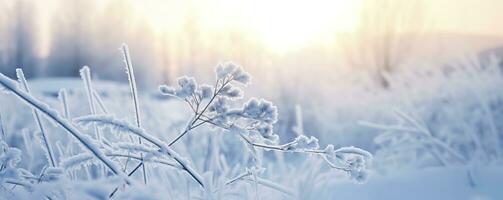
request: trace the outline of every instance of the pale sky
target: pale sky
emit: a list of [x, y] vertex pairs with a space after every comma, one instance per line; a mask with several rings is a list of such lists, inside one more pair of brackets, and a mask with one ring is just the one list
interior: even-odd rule
[[[357, 22], [356, 18], [358, 1], [377, 1], [379, 7], [379, 0], [184, 0], [125, 0], [121, 1], [103, 0], [78, 0], [74, 1], [58, 0], [37, 1], [33, 0], [5, 0], [0, 3], [0, 28], [7, 27], [13, 27], [11, 18], [14, 14], [16, 2], [20, 1], [27, 5], [34, 7], [36, 12], [26, 12], [28, 17], [32, 15], [37, 32], [36, 37], [41, 54], [46, 54], [51, 32], [54, 28], [54, 19], [62, 19], [67, 18], [63, 13], [73, 13], [72, 9], [78, 8], [73, 4], [81, 1], [88, 5], [85, 16], [79, 16], [96, 22], [106, 20], [92, 17], [97, 16], [107, 17], [116, 12], [107, 9], [119, 7], [123, 4], [128, 8], [119, 12], [120, 18], [127, 22], [131, 29], [144, 28], [144, 24], [149, 27], [148, 31], [161, 32], [158, 34], [173, 33], [183, 36], [188, 18], [194, 18], [198, 27], [207, 35], [231, 32], [236, 30], [245, 31], [252, 34], [258, 41], [262, 41], [273, 49], [287, 49], [314, 41], [323, 42], [335, 32], [339, 31], [350, 32]], [[503, 0], [419, 0], [426, 4], [424, 14], [430, 18], [425, 26], [431, 27], [435, 30], [449, 33], [499, 36], [503, 37]], [[0, 36], [6, 38], [7, 31], [0, 31]], [[98, 27], [86, 27], [86, 29], [98, 29]], [[410, 0], [394, 0], [400, 2]]]
[[450, 32], [461, 32], [478, 34], [503, 36], [503, 0], [430, 0], [435, 6], [431, 7], [430, 11], [438, 28]]

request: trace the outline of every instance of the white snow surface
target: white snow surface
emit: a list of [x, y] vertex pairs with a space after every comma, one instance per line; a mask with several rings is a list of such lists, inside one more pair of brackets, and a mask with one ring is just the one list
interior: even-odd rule
[[503, 184], [503, 170], [501, 166], [494, 166], [490, 167], [481, 167], [472, 169], [474, 180], [474, 187], [471, 186], [467, 174], [468, 169], [460, 167], [437, 168], [409, 171], [399, 171], [384, 175], [375, 174], [370, 177], [367, 183], [358, 185], [344, 183], [337, 183], [331, 186], [333, 189], [333, 199], [372, 200], [498, 200], [503, 198], [503, 191], [501, 187]]
[[[12, 94], [0, 93], [0, 113], [2, 117], [3, 140], [7, 143], [0, 145], [2, 149], [7, 147], [21, 154], [19, 159], [5, 156], [0, 161], [9, 162], [8, 167], [0, 173], [0, 199], [34, 199], [50, 195], [52, 199], [61, 199], [57, 191], [65, 189], [69, 199], [106, 199], [115, 188], [120, 187], [115, 199], [325, 199], [372, 200], [503, 200], [503, 164], [501, 160], [502, 143], [503, 93], [500, 87], [503, 81], [498, 73], [481, 73], [472, 79], [468, 76], [411, 80], [404, 77], [412, 86], [391, 89], [381, 93], [352, 88], [362, 94], [334, 103], [314, 106], [304, 110], [304, 130], [298, 132], [306, 136], [298, 136], [288, 129], [288, 113], [281, 110], [286, 102], [271, 101], [278, 105], [279, 118], [275, 110], [271, 121], [279, 120], [274, 133], [280, 135], [283, 144], [291, 138], [309, 138], [316, 135], [316, 142], [307, 142], [301, 150], [322, 151], [329, 144], [334, 153], [356, 153], [373, 160], [368, 165], [368, 178], [362, 183], [355, 183], [345, 171], [332, 169], [319, 157], [295, 152], [279, 153], [274, 151], [254, 152], [236, 134], [209, 126], [201, 126], [172, 146], [166, 145], [187, 127], [187, 121], [191, 116], [191, 109], [174, 97], [160, 97], [158, 91], [139, 92], [142, 128], [134, 127], [134, 107], [127, 84], [97, 80], [93, 80], [93, 89], [97, 91], [109, 113], [104, 113], [99, 108], [97, 115], [92, 115], [87, 102], [82, 80], [75, 78], [56, 78], [27, 80], [34, 97], [41, 106], [58, 121], [72, 128], [107, 162], [122, 164], [128, 156], [136, 159], [128, 166], [129, 171], [141, 160], [139, 155], [128, 155], [130, 151], [141, 149], [132, 147], [111, 149], [119, 145], [99, 145], [91, 138], [93, 130], [77, 122], [85, 120], [98, 124], [106, 141], [133, 142], [127, 134], [135, 134], [144, 138], [148, 143], [144, 150], [149, 180], [149, 185], [137, 184], [123, 188], [124, 181], [113, 177], [111, 173], [104, 177], [99, 160], [89, 156], [69, 134], [45, 118], [44, 119], [59, 165], [64, 168], [63, 178], [52, 174], [55, 181], [38, 184], [31, 180], [40, 176], [44, 171], [58, 172], [59, 168], [46, 168], [47, 160], [38, 137], [37, 127], [30, 109]], [[62, 87], [68, 90], [68, 106], [72, 119], [63, 119], [61, 102], [56, 97]], [[362, 161], [348, 156], [340, 159], [356, 165]], [[265, 170], [249, 163], [259, 157]], [[141, 183], [141, 172], [130, 179]], [[16, 182], [20, 176], [27, 177], [25, 182]], [[421, 91], [411, 90], [415, 86], [422, 85]], [[362, 142], [346, 148], [348, 142]], [[121, 164], [113, 167], [122, 174]], [[10, 190], [12, 183], [20, 186]], [[367, 153], [359, 148], [370, 151], [373, 155]], [[124, 158], [113, 157], [119, 155]]]

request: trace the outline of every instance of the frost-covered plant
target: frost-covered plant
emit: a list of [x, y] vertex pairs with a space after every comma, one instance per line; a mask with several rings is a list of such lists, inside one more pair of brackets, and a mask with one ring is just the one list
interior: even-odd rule
[[[81, 133], [71, 122], [64, 118], [56, 111], [52, 109], [47, 105], [32, 96], [28, 93], [20, 89], [16, 83], [4, 75], [0, 73], [0, 85], [15, 95], [24, 102], [33, 108], [44, 114], [47, 117], [55, 122], [59, 125], [74, 137], [78, 140], [83, 147], [88, 150], [97, 158], [102, 162], [115, 174], [125, 177], [113, 161], [112, 161], [106, 157], [95, 143], [92, 138], [88, 136]], [[127, 182], [131, 182], [128, 179]]]
[[468, 160], [462, 153], [448, 143], [440, 139], [435, 135], [424, 125], [405, 113], [395, 108], [394, 113], [399, 124], [393, 125], [385, 125], [366, 122], [362, 122], [359, 124], [384, 131], [373, 140], [379, 145], [386, 146], [386, 148], [380, 151], [378, 154], [386, 155], [386, 159], [389, 164], [396, 162], [413, 164], [415, 166], [420, 166], [425, 165], [424, 162], [434, 160], [441, 166], [446, 166], [456, 164], [467, 164]]
[[[136, 127], [141, 128], [140, 108], [139, 107], [138, 93], [136, 85], [136, 80], [133, 67], [131, 63], [131, 60], [128, 47], [126, 44], [122, 44], [122, 49], [124, 60], [124, 61], [126, 68], [126, 72], [128, 76], [129, 83], [134, 106]], [[143, 153], [140, 153], [141, 162], [142, 166], [143, 178], [144, 183], [147, 184], [147, 177], [146, 172], [145, 165], [143, 162]], [[138, 141], [141, 146], [142, 141], [141, 137], [138, 137]]]
[[[209, 86], [205, 84], [198, 85], [194, 78], [185, 76], [178, 79], [178, 86], [168, 86], [164, 85], [160, 86], [161, 93], [167, 95], [175, 97], [187, 103], [193, 112], [194, 116], [189, 125], [190, 130], [195, 123], [196, 127], [206, 123], [214, 127], [226, 130], [242, 139], [248, 147], [250, 151], [254, 154], [259, 150], [268, 150], [314, 154], [322, 157], [332, 168], [342, 170], [348, 173], [350, 177], [357, 181], [364, 181], [367, 176], [366, 169], [366, 162], [372, 158], [372, 155], [366, 151], [353, 147], [348, 147], [336, 149], [332, 144], [321, 150], [317, 138], [300, 135], [292, 141], [284, 144], [279, 144], [279, 136], [273, 132], [273, 127], [278, 118], [278, 114], [277, 107], [267, 100], [252, 98], [247, 101], [241, 106], [235, 106], [243, 96], [242, 91], [237, 84], [248, 85], [250, 81], [250, 75], [239, 66], [231, 62], [218, 65], [216, 69], [216, 80], [214, 86]], [[171, 143], [172, 144], [182, 137], [187, 132], [184, 132]], [[260, 158], [255, 156], [257, 163], [256, 167], [260, 167]]]
[[[124, 121], [116, 119], [112, 116], [83, 116], [74, 120], [80, 124], [89, 124], [96, 123], [100, 125], [140, 136], [158, 148], [169, 155], [182, 165], [181, 169], [188, 171], [197, 182], [208, 190], [207, 185], [203, 183], [202, 178], [190, 167], [190, 163], [174, 152], [169, 148], [192, 130], [203, 125], [208, 125], [215, 128], [224, 130], [242, 139], [255, 156], [256, 165], [248, 168], [248, 172], [230, 180], [244, 180], [251, 178], [258, 184], [265, 184], [265, 180], [260, 182], [257, 176], [262, 172], [261, 159], [258, 155], [260, 150], [270, 150], [288, 152], [307, 153], [321, 156], [331, 167], [348, 173], [355, 181], [363, 181], [367, 176], [365, 169], [367, 161], [371, 159], [371, 154], [363, 150], [351, 147], [336, 149], [331, 145], [324, 149], [320, 149], [317, 138], [312, 137], [300, 136], [288, 143], [280, 145], [278, 136], [273, 133], [273, 126], [276, 122], [278, 117], [277, 109], [271, 102], [261, 99], [252, 98], [240, 106], [236, 106], [242, 97], [242, 93], [238, 85], [248, 85], [251, 77], [242, 68], [232, 63], [226, 63], [217, 67], [216, 74], [216, 80], [213, 86], [204, 84], [198, 85], [194, 78], [185, 76], [178, 78], [176, 86], [159, 86], [162, 94], [174, 97], [186, 103], [193, 115], [189, 120], [183, 131], [170, 142], [165, 143], [147, 134], [143, 129], [135, 127]], [[129, 175], [133, 174], [143, 164], [139, 163]], [[151, 151], [148, 155], [156, 155], [156, 151]], [[131, 152], [139, 148], [129, 148]], [[149, 151], [141, 151], [146, 153]]]
[[[412, 168], [412, 169], [453, 165], [469, 167], [500, 163], [503, 153], [503, 130], [499, 122], [502, 118], [501, 112], [502, 98], [498, 85], [502, 84], [501, 73], [501, 61], [493, 57], [487, 60], [477, 56], [430, 69], [418, 70], [412, 73], [397, 74], [393, 76], [396, 87], [393, 92], [393, 97], [385, 101], [399, 100], [391, 105], [390, 120], [385, 122], [380, 119], [371, 119], [360, 124], [380, 133], [374, 139], [377, 148], [375, 153], [376, 161], [374, 166], [380, 170], [393, 172], [393, 168]], [[396, 109], [396, 105], [400, 105], [400, 110]], [[395, 96], [403, 96], [396, 99]]]
[[[137, 186], [134, 174], [142, 169], [144, 182], [147, 183], [146, 172], [154, 174], [170, 184], [178, 184], [176, 180], [170, 181], [172, 176], [187, 176], [194, 184], [188, 184], [188, 188], [196, 184], [202, 198], [218, 198], [222, 195], [229, 195], [227, 187], [241, 181], [248, 181], [254, 185], [255, 194], [259, 196], [258, 185], [264, 186], [289, 196], [296, 196], [295, 191], [279, 183], [267, 179], [263, 176], [266, 165], [263, 164], [262, 151], [292, 152], [313, 155], [329, 167], [346, 173], [354, 180], [361, 182], [367, 177], [366, 166], [372, 155], [366, 151], [353, 147], [334, 148], [333, 144], [321, 149], [317, 138], [300, 134], [290, 142], [280, 144], [280, 138], [274, 132], [274, 126], [278, 120], [278, 108], [267, 100], [256, 98], [243, 101], [243, 87], [250, 84], [251, 76], [239, 66], [231, 62], [218, 65], [216, 69], [216, 78], [213, 84], [198, 84], [195, 78], [184, 76], [179, 78], [175, 86], [163, 85], [159, 87], [161, 94], [173, 97], [186, 103], [192, 115], [179, 133], [170, 141], [164, 140], [142, 126], [141, 113], [134, 74], [127, 47], [122, 46], [132, 95], [132, 102], [135, 112], [134, 125], [111, 115], [99, 95], [92, 87], [89, 67], [84, 67], [80, 72], [85, 85], [84, 91], [92, 114], [71, 119], [68, 98], [66, 90], [60, 90], [59, 98], [63, 115], [59, 113], [28, 92], [27, 88], [21, 89], [18, 83], [0, 74], [0, 88], [12, 94], [31, 107], [38, 114], [37, 123], [44, 117], [60, 127], [71, 137], [60, 138], [56, 142], [44, 138], [49, 159], [38, 176], [17, 166], [22, 152], [18, 149], [9, 147], [5, 141], [5, 135], [1, 138], [2, 150], [0, 157], [0, 184], [22, 185], [32, 196], [41, 196], [51, 199], [63, 199], [81, 194], [100, 199], [121, 198], [144, 186]], [[252, 166], [245, 167], [238, 165], [231, 170], [224, 159], [217, 161], [227, 169], [220, 171], [205, 170], [204, 176], [198, 170], [189, 155], [183, 156], [173, 146], [197, 128], [203, 126], [211, 127], [206, 131], [221, 132], [238, 138], [252, 155]], [[99, 178], [111, 185], [103, 188], [92, 187], [80, 182], [84, 179], [89, 179]], [[159, 180], [149, 175], [148, 183], [154, 187]], [[166, 171], [175, 169], [175, 175], [166, 175]], [[209, 151], [219, 147], [208, 145]], [[22, 76], [21, 83], [26, 85], [26, 80]], [[128, 167], [128, 163], [134, 163], [133, 168]], [[92, 127], [89, 133], [85, 128]], [[149, 167], [145, 168], [145, 163], [149, 163]], [[137, 143], [133, 136], [139, 138]], [[100, 109], [104, 115], [98, 114]], [[53, 126], [50, 133], [55, 132]], [[210, 139], [216, 136], [208, 135]]]
[[[33, 114], [35, 118], [37, 125], [38, 125], [41, 137], [41, 141], [45, 148], [46, 153], [52, 167], [56, 167], [56, 162], [53, 150], [52, 149], [49, 138], [47, 134], [47, 132], [39, 112], [35, 109], [33, 109]], [[27, 81], [22, 70], [23, 69], [16, 69], [16, 74], [19, 82], [25, 92], [30, 93], [30, 92]]]

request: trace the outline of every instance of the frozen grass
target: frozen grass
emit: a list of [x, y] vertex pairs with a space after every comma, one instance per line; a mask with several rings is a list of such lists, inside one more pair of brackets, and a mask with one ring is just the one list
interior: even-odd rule
[[[80, 143], [82, 145], [108, 167], [113, 173], [118, 175], [126, 179], [126, 177], [119, 169], [114, 162], [110, 160], [99, 150], [98, 146], [96, 146], [94, 141], [90, 137], [83, 134], [69, 121], [60, 116], [58, 112], [52, 109], [46, 104], [35, 98], [28, 93], [19, 89], [17, 83], [0, 73], [0, 84], [25, 103], [34, 109], [42, 113], [47, 117], [54, 121], [64, 129], [70, 134], [74, 136]], [[127, 178], [127, 182], [131, 182]]]
[[[174, 85], [161, 85], [154, 95], [137, 91], [128, 50], [122, 47], [130, 85], [114, 85], [103, 90], [99, 80], [92, 80], [92, 87], [79, 86], [60, 91], [58, 99], [33, 91], [27, 94], [21, 84], [0, 75], [0, 83], [7, 94], [2, 93], [0, 115], [1, 140], [0, 197], [6, 199], [278, 199], [429, 199], [501, 199], [501, 193], [497, 186], [501, 185], [501, 143], [503, 127], [497, 122], [503, 120], [502, 109], [503, 96], [499, 87], [503, 83], [498, 66], [464, 63], [453, 70], [435, 69], [423, 74], [397, 74], [389, 77], [393, 86], [384, 92], [356, 87], [351, 88], [351, 93], [342, 93], [335, 103], [332, 95], [324, 102], [323, 96], [308, 96], [309, 103], [322, 102], [315, 106], [295, 106], [291, 113], [278, 110], [291, 103], [291, 98], [277, 104], [258, 98], [244, 99], [243, 91], [250, 81], [250, 76], [239, 66], [232, 63], [222, 63], [217, 66], [214, 83], [208, 84], [198, 83], [194, 77], [181, 76]], [[44, 125], [47, 142], [53, 150], [54, 167], [51, 163], [46, 146], [39, 141], [40, 129], [30, 110], [21, 102], [27, 104], [39, 113]], [[103, 141], [97, 139], [94, 126], [100, 131]], [[372, 150], [373, 154], [350, 145], [359, 146]], [[82, 81], [91, 83], [91, 77], [86, 75]], [[338, 88], [324, 89], [327, 94]], [[48, 108], [58, 108], [60, 113]]]
[[[275, 159], [267, 156], [272, 151], [307, 156], [303, 164], [320, 171], [343, 174], [356, 182], [364, 182], [367, 177], [367, 165], [373, 157], [368, 151], [353, 147], [345, 147], [337, 149], [331, 144], [322, 149], [317, 138], [305, 135], [300, 124], [296, 131], [297, 137], [280, 145], [280, 138], [273, 131], [278, 118], [278, 112], [275, 105], [263, 99], [252, 98], [243, 102], [243, 92], [241, 88], [250, 82], [250, 75], [234, 63], [224, 63], [217, 66], [215, 84], [198, 84], [194, 78], [186, 76], [179, 78], [176, 86], [160, 86], [161, 94], [172, 97], [168, 102], [177, 100], [186, 106], [186, 110], [181, 112], [173, 109], [166, 110], [158, 103], [166, 100], [144, 98], [146, 108], [140, 110], [140, 99], [128, 50], [125, 44], [122, 48], [130, 86], [131, 101], [125, 96], [114, 97], [110, 102], [101, 98], [92, 85], [90, 67], [84, 67], [80, 72], [85, 87], [82, 93], [71, 92], [79, 97], [72, 98], [65, 89], [59, 90], [59, 100], [50, 102], [62, 109], [60, 113], [30, 93], [22, 71], [18, 70], [19, 84], [0, 73], [0, 84], [5, 92], [2, 96], [14, 96], [34, 110], [36, 121], [42, 135], [42, 148], [49, 159], [40, 161], [39, 147], [31, 138], [31, 124], [23, 122], [9, 121], [27, 127], [20, 144], [10, 130], [5, 131], [2, 124], [2, 143], [3, 149], [0, 172], [0, 184], [5, 185], [0, 196], [11, 199], [41, 198], [62, 199], [75, 196], [80, 199], [137, 198], [160, 198], [151, 190], [164, 190], [162, 198], [216, 199], [229, 198], [300, 198], [300, 193], [286, 181], [295, 176], [277, 177], [265, 171], [277, 171]], [[108, 107], [112, 102], [121, 108], [118, 115], [129, 116], [122, 106], [131, 104], [134, 109], [134, 125], [115, 116]], [[168, 120], [169, 116], [186, 116], [187, 123], [181, 129], [177, 126], [166, 129], [166, 124], [177, 124]], [[63, 129], [52, 126], [44, 127], [42, 121], [45, 117]], [[135, 184], [138, 178], [135, 174], [141, 168], [141, 178], [146, 185]], [[23, 114], [8, 113], [11, 119], [24, 119]], [[9, 189], [6, 185], [18, 185], [23, 187]], [[139, 137], [138, 144], [131, 140], [131, 136]], [[175, 132], [179, 132], [172, 140], [167, 139], [166, 132], [171, 139]], [[127, 166], [129, 162], [135, 165], [132, 169]], [[22, 113], [25, 107], [16, 107]], [[298, 115], [298, 124], [303, 120]], [[142, 112], [149, 113], [140, 118]], [[302, 172], [303, 168], [298, 168], [297, 172]], [[87, 102], [81, 100], [85, 95]], [[122, 105], [116, 101], [127, 102]], [[273, 154], [279, 158], [283, 155]], [[52, 150], [55, 145], [58, 151]], [[163, 115], [168, 117], [156, 118]], [[143, 122], [149, 126], [144, 127]]]

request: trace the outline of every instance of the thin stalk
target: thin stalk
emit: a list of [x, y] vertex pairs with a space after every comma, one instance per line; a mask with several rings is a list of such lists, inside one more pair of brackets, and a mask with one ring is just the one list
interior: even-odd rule
[[[96, 114], [96, 111], [92, 94], [93, 89], [92, 88], [92, 84], [91, 79], [90, 70], [88, 66], [84, 66], [80, 71], [80, 75], [84, 83], [88, 100], [90, 109], [91, 110], [91, 114], [94, 115]], [[97, 140], [102, 143], [103, 142], [99, 130], [96, 126], [97, 125], [93, 124], [93, 127]]]
[[[97, 113], [92, 93], [94, 90], [92, 84], [90, 70], [88, 66], [84, 66], [80, 71], [80, 75], [84, 83], [87, 96], [92, 116], [93, 115]], [[93, 127], [96, 138], [100, 143], [100, 144], [104, 144], [108, 145], [108, 143], [101, 136], [100, 130], [97, 127], [95, 123], [91, 126]], [[106, 169], [98, 165], [97, 167], [104, 170], [102, 172], [105, 177], [107, 174]]]
[[[55, 160], [54, 153], [50, 144], [48, 136], [46, 132], [46, 128], [42, 122], [42, 120], [38, 111], [34, 109], [32, 109], [35, 119], [41, 133], [44, 145], [47, 151], [49, 159], [51, 166], [56, 167], [57, 165]], [[17, 70], [16, 68], [16, 73], [18, 80], [23, 88], [25, 92], [29, 94], [30, 92], [26, 79], [22, 70], [22, 69], [18, 68]]]
[[[128, 74], [128, 78], [132, 95], [133, 99], [135, 114], [135, 118], [136, 124], [138, 128], [141, 128], [141, 122], [139, 104], [136, 82], [133, 67], [131, 63], [131, 60], [128, 47], [125, 43], [124, 45], [123, 43], [122, 48], [124, 58], [124, 62], [126, 66], [126, 73]], [[144, 165], [142, 160], [141, 162], [143, 165], [142, 164], [143, 179], [145, 184], [147, 184], [147, 177], [146, 173], [145, 164]], [[142, 144], [142, 140], [139, 136], [138, 139], [139, 144]], [[143, 152], [139, 155], [143, 158]]]
[[104, 114], [108, 114], [108, 110], [104, 104], [103, 101], [99, 95], [96, 90], [93, 90], [93, 96], [101, 110]]
[[64, 116], [64, 118], [69, 119], [71, 119], [70, 110], [69, 111], [68, 97], [66, 89], [61, 89], [58, 94], [58, 97], [61, 103], [62, 108]]
[[[58, 98], [61, 104], [62, 109], [64, 116], [65, 119], [71, 120], [70, 110], [69, 108], [68, 97], [66, 89], [61, 89], [58, 93]], [[60, 157], [64, 157], [66, 155], [64, 154], [62, 153], [61, 152]], [[66, 141], [70, 141], [70, 137], [67, 135], [66, 135], [68, 140]], [[71, 155], [72, 154], [67, 154], [67, 155]]]

